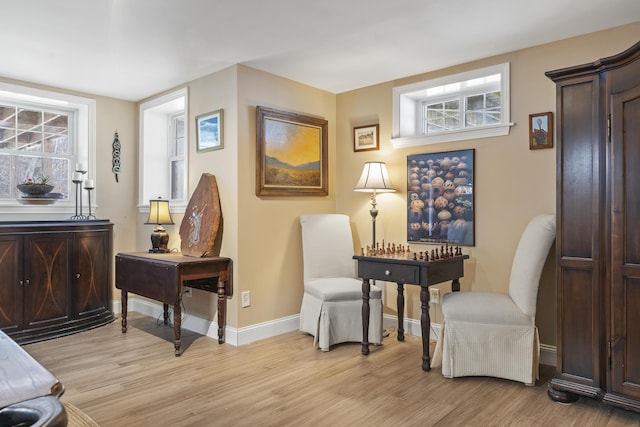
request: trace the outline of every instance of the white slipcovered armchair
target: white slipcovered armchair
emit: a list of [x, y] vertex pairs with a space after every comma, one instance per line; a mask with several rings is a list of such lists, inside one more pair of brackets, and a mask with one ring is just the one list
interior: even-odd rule
[[[322, 351], [329, 351], [330, 346], [337, 343], [362, 341], [362, 281], [357, 279], [352, 236], [349, 217], [341, 214], [308, 214], [300, 217], [302, 236], [304, 280], [304, 292], [300, 315], [300, 330], [314, 336], [314, 345], [318, 345]], [[371, 343], [380, 344], [382, 339], [382, 314], [381, 289], [372, 285], [370, 293], [370, 308], [369, 339]]]
[[551, 215], [538, 215], [532, 219], [522, 234], [512, 263], [508, 295], [488, 292], [458, 292], [445, 295], [442, 304], [444, 322], [434, 357], [434, 365], [438, 365], [440, 351], [442, 356], [442, 375], [449, 378], [467, 376], [490, 376], [522, 382], [532, 386], [538, 378], [539, 348], [538, 332], [535, 323], [536, 305], [540, 276], [549, 251], [555, 237], [555, 217]]

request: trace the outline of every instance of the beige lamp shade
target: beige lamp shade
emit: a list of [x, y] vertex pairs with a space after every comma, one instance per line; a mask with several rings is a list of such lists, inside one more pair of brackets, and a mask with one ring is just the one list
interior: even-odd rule
[[170, 213], [168, 200], [157, 199], [153, 200], [150, 200], [149, 215], [146, 224], [151, 224], [156, 225], [151, 235], [152, 248], [148, 251], [155, 253], [165, 253], [169, 252], [168, 246], [169, 236], [165, 229], [161, 226], [164, 224], [174, 224]]
[[145, 224], [154, 224], [158, 225], [167, 224], [174, 224], [170, 213], [169, 206], [169, 200], [156, 199], [154, 200], [150, 200], [149, 215], [147, 220]]
[[390, 180], [385, 162], [367, 162], [364, 166], [361, 176], [354, 189], [354, 191], [367, 192], [375, 192], [379, 193], [386, 192], [395, 192], [396, 190]]

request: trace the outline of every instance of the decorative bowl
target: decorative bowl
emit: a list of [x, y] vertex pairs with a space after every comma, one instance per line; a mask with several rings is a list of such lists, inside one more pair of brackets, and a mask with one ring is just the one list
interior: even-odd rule
[[53, 185], [45, 184], [20, 184], [16, 186], [21, 192], [26, 194], [30, 196], [37, 196], [44, 195], [52, 191], [54, 187]]

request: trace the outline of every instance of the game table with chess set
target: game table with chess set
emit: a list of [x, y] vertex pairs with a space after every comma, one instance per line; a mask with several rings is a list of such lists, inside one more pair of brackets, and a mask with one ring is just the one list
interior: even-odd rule
[[421, 309], [421, 330], [423, 347], [422, 368], [425, 372], [430, 370], [429, 338], [430, 317], [428, 309], [429, 305], [429, 286], [449, 281], [452, 283], [452, 291], [456, 292], [460, 290], [459, 278], [464, 276], [464, 260], [468, 259], [469, 255], [463, 254], [460, 247], [445, 243], [440, 246], [429, 251], [414, 252], [407, 246], [392, 244], [386, 245], [382, 242], [361, 250], [361, 254], [353, 257], [357, 262], [358, 277], [362, 279], [363, 303], [362, 317], [363, 325], [362, 355], [369, 355], [368, 333], [370, 309], [369, 304], [370, 280], [378, 280], [397, 283], [398, 341], [404, 341], [404, 285], [416, 285], [421, 287], [420, 293]]

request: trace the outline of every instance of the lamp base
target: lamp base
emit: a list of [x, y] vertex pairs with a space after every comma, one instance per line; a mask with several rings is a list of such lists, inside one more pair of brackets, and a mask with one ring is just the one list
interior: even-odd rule
[[150, 238], [151, 238], [152, 248], [148, 250], [151, 253], [169, 253], [170, 251], [168, 247], [169, 236], [165, 229], [161, 226], [157, 226], [153, 231]]
[[147, 251], [150, 253], [169, 253], [170, 251], [169, 249], [153, 248], [152, 248]]

